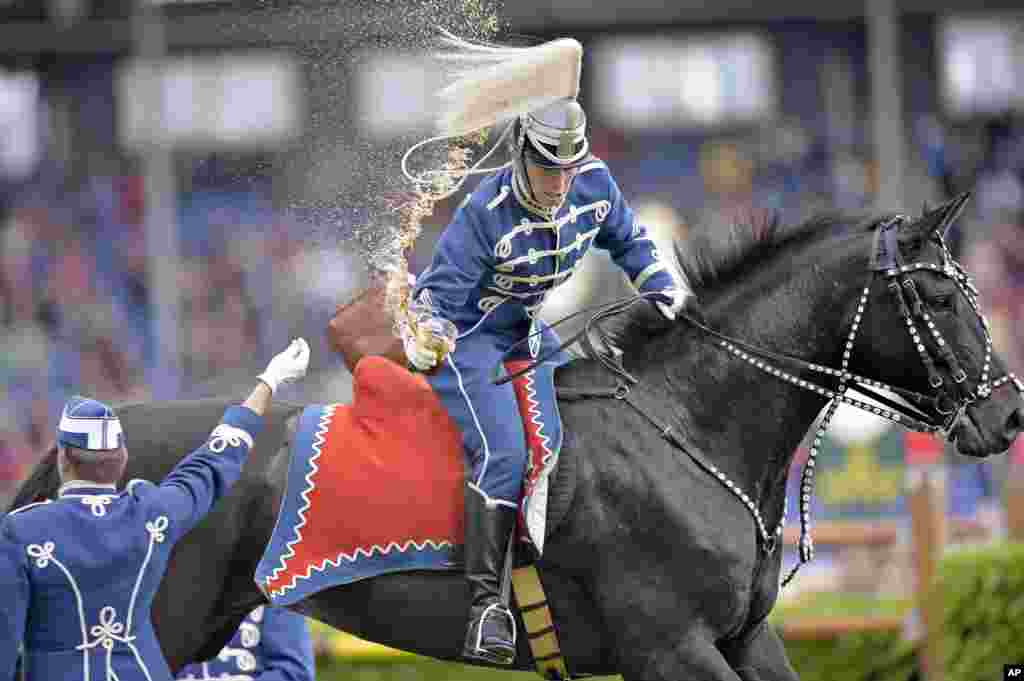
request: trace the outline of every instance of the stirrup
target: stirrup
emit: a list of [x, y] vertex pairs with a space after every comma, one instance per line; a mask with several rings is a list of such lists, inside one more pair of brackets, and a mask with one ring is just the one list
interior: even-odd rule
[[[499, 601], [486, 607], [478, 618], [470, 623], [470, 635], [475, 627], [475, 635], [468, 636], [463, 652], [463, 658], [477, 659], [499, 665], [507, 666], [513, 664], [516, 653], [516, 622], [510, 610]], [[502, 641], [488, 647], [484, 647], [483, 640], [483, 626], [489, 614], [499, 617], [507, 617], [509, 622], [512, 642]], [[470, 638], [474, 639], [470, 646]]]

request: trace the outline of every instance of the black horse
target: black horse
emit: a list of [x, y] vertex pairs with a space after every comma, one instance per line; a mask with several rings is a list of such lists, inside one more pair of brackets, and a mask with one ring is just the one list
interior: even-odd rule
[[[856, 383], [872, 388], [885, 384], [918, 408], [888, 411], [903, 423], [946, 433], [965, 454], [981, 457], [1006, 451], [1024, 423], [1019, 385], [996, 358], [970, 282], [944, 246], [942, 234], [963, 207], [963, 197], [917, 219], [885, 219], [854, 226], [823, 219], [794, 228], [738, 226], [724, 238], [686, 245], [686, 268], [703, 301], [710, 329], [748, 344], [738, 344], [685, 321], [655, 329], [646, 302], [627, 314], [617, 339], [626, 356], [617, 378], [601, 362], [580, 360], [559, 371], [558, 386], [578, 392], [560, 405], [568, 436], [553, 485], [549, 524], [553, 529], [539, 566], [569, 669], [574, 674], [622, 674], [627, 680], [688, 679], [703, 681], [796, 679], [779, 638], [764, 622], [778, 595], [782, 559], [775, 534], [782, 515], [785, 483], [793, 453], [829, 399]], [[302, 405], [277, 404], [240, 482], [214, 512], [177, 546], [154, 606], [153, 618], [171, 668], [217, 653], [246, 612], [264, 600], [252, 577], [273, 526], [285, 479], [290, 418]], [[295, 605], [295, 610], [363, 638], [442, 659], [458, 659], [469, 592], [461, 574], [411, 572], [384, 576], [328, 590]], [[202, 443], [230, 399], [132, 405], [119, 409], [132, 453], [128, 476], [159, 480], [185, 453]], [[14, 506], [53, 493], [58, 485], [52, 451], [22, 486]], [[522, 669], [533, 668], [529, 651], [521, 635], [517, 660]], [[606, 397], [578, 398], [605, 389]]]

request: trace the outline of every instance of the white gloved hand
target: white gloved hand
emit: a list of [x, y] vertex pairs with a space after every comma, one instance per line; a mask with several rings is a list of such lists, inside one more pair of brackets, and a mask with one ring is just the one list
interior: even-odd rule
[[687, 301], [687, 299], [693, 295], [690, 291], [684, 288], [676, 288], [663, 290], [659, 293], [672, 299], [670, 304], [656, 299], [655, 304], [659, 310], [668, 320], [673, 321], [675, 320], [679, 311], [683, 308]]
[[281, 384], [297, 381], [306, 375], [310, 356], [310, 349], [305, 339], [299, 338], [293, 340], [289, 346], [270, 361], [264, 371], [258, 378], [268, 386], [273, 394]]

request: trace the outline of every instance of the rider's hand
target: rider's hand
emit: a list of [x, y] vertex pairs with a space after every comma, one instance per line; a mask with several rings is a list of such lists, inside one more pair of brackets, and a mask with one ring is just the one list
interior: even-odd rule
[[659, 311], [666, 320], [674, 322], [681, 312], [687, 317], [702, 324], [706, 324], [705, 318], [695, 295], [686, 288], [674, 288], [658, 292], [652, 296], [652, 300]]
[[302, 338], [294, 339], [286, 349], [277, 355], [270, 361], [265, 370], [258, 378], [268, 386], [273, 394], [281, 384], [297, 381], [306, 375], [310, 356], [310, 349], [307, 342]]
[[444, 355], [454, 350], [454, 340], [435, 334], [427, 324], [418, 324], [415, 329], [407, 327], [403, 330], [402, 337], [405, 353], [410, 364], [418, 370], [425, 372], [433, 369]]
[[687, 303], [687, 299], [693, 297], [693, 294], [685, 288], [676, 287], [659, 292], [652, 297], [657, 308], [666, 319], [670, 321], [674, 321], [678, 313]]

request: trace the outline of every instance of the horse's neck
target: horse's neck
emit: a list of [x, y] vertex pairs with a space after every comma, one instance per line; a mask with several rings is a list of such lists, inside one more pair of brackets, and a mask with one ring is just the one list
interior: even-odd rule
[[[681, 428], [690, 435], [693, 444], [724, 470], [739, 487], [759, 500], [781, 487], [796, 449], [824, 404], [824, 398], [767, 373], [722, 348], [717, 340], [692, 331], [683, 331], [685, 339], [675, 352], [665, 352], [672, 359], [664, 372], [669, 390], [676, 393]], [[838, 366], [847, 332], [844, 315], [863, 283], [861, 277], [840, 276], [825, 269], [807, 267], [773, 280], [767, 276], [721, 295], [709, 310], [713, 326], [726, 334], [760, 348], [794, 356], [825, 366]], [[784, 370], [793, 368], [782, 364], [775, 366]]]

